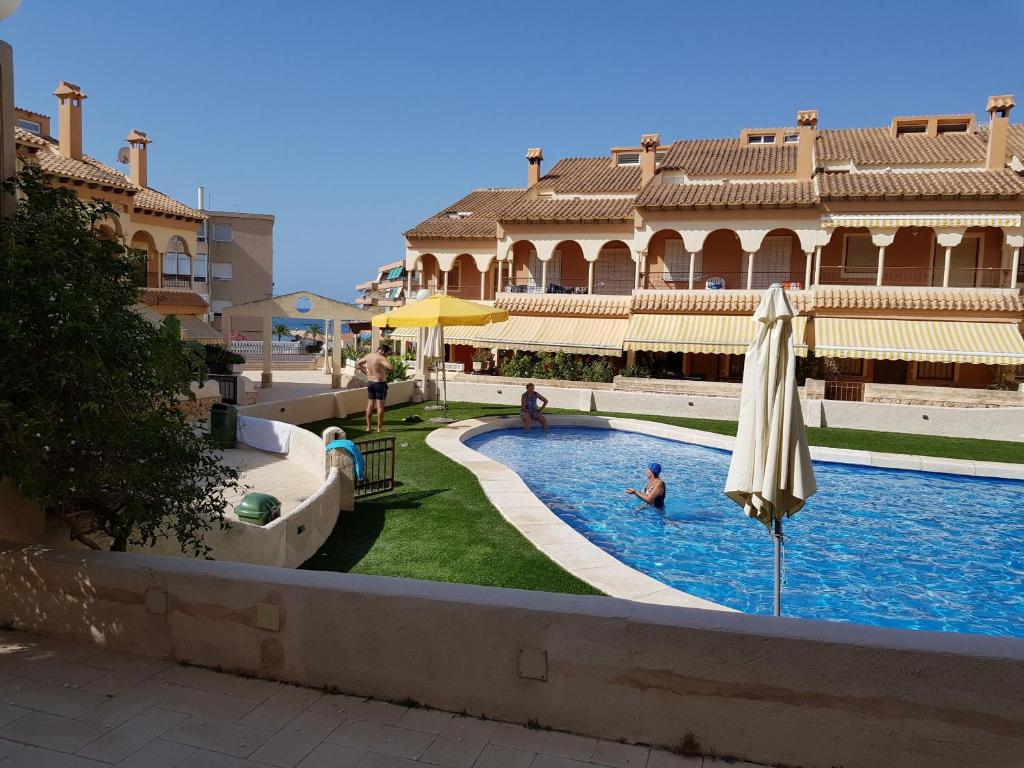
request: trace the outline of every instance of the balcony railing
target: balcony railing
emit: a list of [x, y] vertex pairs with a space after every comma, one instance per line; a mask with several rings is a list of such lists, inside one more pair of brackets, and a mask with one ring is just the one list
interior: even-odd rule
[[181, 288], [192, 289], [192, 281], [190, 276], [186, 275], [163, 274], [161, 277], [160, 287], [167, 288]]
[[[1005, 288], [1010, 287], [1011, 277], [1011, 269], [984, 267], [980, 268], [950, 268], [948, 287]], [[924, 287], [942, 287], [944, 280], [944, 269], [940, 267], [933, 268], [909, 267], [884, 267], [882, 271], [882, 286]], [[819, 284], [832, 285], [876, 285], [878, 281], [877, 270], [851, 270], [838, 266], [821, 266]]]
[[[504, 279], [501, 290], [512, 293], [585, 294], [590, 292], [587, 279], [561, 279], [557, 281], [549, 281], [546, 288], [535, 281], [522, 278]], [[606, 280], [594, 279], [592, 293], [596, 295], [628, 295], [633, 291], [633, 280]]]
[[[695, 272], [693, 283], [694, 290], [718, 289], [746, 289], [748, 284], [748, 274], [744, 272], [716, 271]], [[649, 272], [644, 274], [642, 283], [645, 288], [667, 290], [689, 290], [689, 274], [681, 275], [677, 272]], [[764, 289], [777, 282], [793, 289], [800, 289], [804, 287], [802, 278], [795, 279], [789, 274], [772, 271], [755, 271], [751, 275], [752, 289]]]

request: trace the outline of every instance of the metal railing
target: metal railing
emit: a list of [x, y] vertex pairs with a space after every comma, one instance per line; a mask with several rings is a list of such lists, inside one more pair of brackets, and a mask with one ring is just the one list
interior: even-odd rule
[[[694, 290], [718, 289], [746, 289], [748, 284], [748, 273], [741, 271], [725, 271], [705, 270], [695, 271], [693, 283]], [[677, 272], [647, 272], [642, 275], [642, 284], [647, 289], [678, 290], [689, 290], [689, 274]], [[794, 290], [803, 288], [803, 275], [784, 273], [777, 271], [762, 271], [754, 270], [750, 276], [753, 289], [764, 289], [775, 283], [780, 283]]]
[[160, 287], [167, 288], [192, 288], [192, 281], [190, 276], [184, 275], [163, 274], [161, 277]]
[[[521, 278], [503, 279], [501, 287], [502, 291], [511, 293], [552, 294], [590, 294], [588, 279], [567, 279], [549, 280], [546, 286], [542, 286], [538, 281]], [[632, 280], [603, 280], [594, 278], [592, 293], [596, 295], [630, 295], [634, 286]]]
[[[923, 267], [882, 267], [882, 286], [927, 287], [942, 287], [944, 279], [944, 269], [941, 265], [933, 268]], [[1010, 286], [1011, 278], [1011, 270], [994, 267], [982, 267], [978, 268], [950, 268], [948, 287], [1006, 288]], [[829, 285], [876, 285], [878, 281], [877, 269], [867, 269], [849, 270], [841, 266], [821, 266], [819, 283]]]
[[394, 436], [384, 436], [356, 441], [356, 445], [363, 457], [365, 466], [363, 479], [355, 483], [354, 495], [357, 499], [376, 494], [391, 491], [394, 487], [395, 463], [395, 444], [396, 440]]
[[864, 398], [864, 382], [836, 381], [825, 381], [824, 400], [856, 402], [862, 402]]

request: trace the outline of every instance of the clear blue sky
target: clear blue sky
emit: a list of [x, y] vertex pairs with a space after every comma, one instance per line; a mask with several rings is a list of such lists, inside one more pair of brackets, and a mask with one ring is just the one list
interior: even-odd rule
[[145, 130], [151, 135], [150, 180], [154, 187], [194, 205], [196, 185], [206, 185], [214, 208], [276, 214], [275, 291], [310, 289], [346, 300], [378, 264], [404, 256], [401, 232], [478, 186], [523, 186], [526, 177], [525, 148], [543, 146], [547, 167], [564, 155], [604, 154], [612, 145], [634, 144], [644, 132], [660, 132], [663, 139], [735, 135], [744, 127], [791, 125], [799, 108], [819, 108], [822, 127], [884, 125], [896, 114], [983, 111], [987, 95], [1010, 92], [1024, 103], [1024, 69], [1014, 35], [1024, 21], [1024, 4], [1017, 2], [788, 2], [637, 3], [621, 2], [355, 2], [240, 0], [93, 0], [24, 0], [20, 11], [0, 25], [0, 36], [15, 46], [17, 103], [53, 115], [53, 88], [61, 78], [80, 84], [87, 93], [85, 151], [111, 164], [129, 129]]

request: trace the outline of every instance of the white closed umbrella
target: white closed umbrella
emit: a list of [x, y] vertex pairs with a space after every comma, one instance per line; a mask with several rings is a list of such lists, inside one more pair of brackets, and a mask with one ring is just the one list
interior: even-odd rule
[[442, 329], [439, 325], [432, 327], [423, 327], [418, 329], [418, 342], [422, 363], [421, 374], [425, 393], [426, 391], [427, 371], [439, 360], [443, 362], [444, 354], [444, 349], [442, 335]]
[[726, 495], [738, 503], [747, 514], [769, 527], [774, 538], [774, 615], [781, 615], [781, 579], [782, 519], [798, 512], [817, 488], [798, 394], [792, 323], [795, 312], [781, 285], [775, 284], [767, 290], [754, 316], [756, 335], [747, 348], [743, 379], [739, 424], [725, 489]]

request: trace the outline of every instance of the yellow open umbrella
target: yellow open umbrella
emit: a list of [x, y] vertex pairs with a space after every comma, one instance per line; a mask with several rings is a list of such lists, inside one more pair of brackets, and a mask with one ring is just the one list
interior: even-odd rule
[[396, 328], [448, 326], [478, 326], [496, 322], [502, 322], [508, 319], [508, 312], [482, 304], [457, 298], [444, 294], [437, 294], [388, 312], [374, 316], [372, 320], [373, 327], [382, 328]]
[[[479, 326], [508, 320], [508, 312], [482, 304], [453, 297], [446, 294], [435, 294], [386, 313], [377, 315], [372, 318], [372, 326], [378, 328], [427, 328], [438, 327], [440, 331], [440, 346], [444, 349], [443, 330], [445, 326]], [[442, 379], [444, 390], [444, 409], [447, 410], [445, 365], [442, 359]]]

